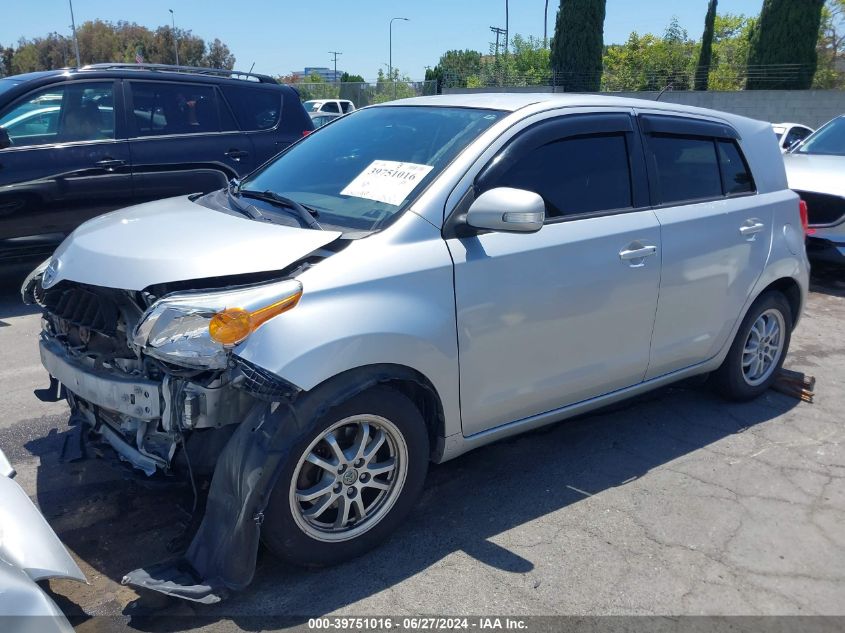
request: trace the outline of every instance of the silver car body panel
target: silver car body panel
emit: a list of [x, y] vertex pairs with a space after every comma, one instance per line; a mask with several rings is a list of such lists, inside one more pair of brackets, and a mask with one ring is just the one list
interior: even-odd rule
[[261, 222], [216, 211], [191, 202], [186, 195], [134, 206], [98, 217], [83, 224], [58, 247], [53, 259], [56, 269], [50, 282], [51, 286], [65, 279], [97, 286], [130, 290], [140, 290], [158, 283], [279, 270], [339, 238], [340, 232], [308, 230]]
[[[0, 477], [0, 617], [6, 626], [14, 622], [11, 631], [73, 631], [54, 602], [41, 589], [35, 581], [53, 578], [71, 579], [85, 582], [85, 576], [71, 557], [49, 525], [22, 488], [7, 475]], [[14, 472], [4, 454], [0, 450], [0, 464], [2, 470]], [[31, 626], [26, 620], [33, 616], [51, 616], [34, 619], [38, 626]]]

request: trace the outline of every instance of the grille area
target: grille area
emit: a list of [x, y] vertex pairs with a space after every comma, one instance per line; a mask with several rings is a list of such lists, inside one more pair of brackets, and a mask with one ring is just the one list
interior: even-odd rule
[[256, 398], [264, 401], [275, 402], [291, 396], [299, 391], [296, 387], [270, 372], [251, 363], [239, 357], [233, 356], [233, 365], [239, 370], [232, 383], [235, 387], [241, 389]]
[[795, 191], [807, 204], [809, 225], [828, 225], [837, 224], [845, 219], [845, 198], [833, 195], [802, 191]]
[[120, 311], [117, 304], [110, 298], [101, 293], [97, 293], [85, 287], [76, 285], [71, 285], [48, 290], [43, 298], [43, 306], [52, 315], [73, 326], [84, 328], [110, 337], [115, 335], [120, 317]]

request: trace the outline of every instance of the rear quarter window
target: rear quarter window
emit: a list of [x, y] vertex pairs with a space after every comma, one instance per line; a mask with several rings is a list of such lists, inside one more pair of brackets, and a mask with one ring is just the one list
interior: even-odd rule
[[264, 89], [235, 86], [223, 86], [222, 89], [225, 97], [231, 107], [240, 128], [246, 131], [266, 130], [274, 128], [278, 125], [282, 113], [283, 101], [281, 92], [277, 90]]

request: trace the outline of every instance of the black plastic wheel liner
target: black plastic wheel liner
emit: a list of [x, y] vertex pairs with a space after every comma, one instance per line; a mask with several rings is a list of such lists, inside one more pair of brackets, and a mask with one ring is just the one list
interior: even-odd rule
[[[134, 570], [123, 577], [121, 583], [200, 603], [212, 604], [223, 600], [230, 591], [244, 589], [253, 580], [264, 512], [282, 467], [290, 457], [290, 449], [310, 431], [312, 422], [322, 417], [333, 407], [375, 385], [398, 377], [395, 366], [373, 366], [362, 371], [348, 372], [309, 392], [301, 392], [291, 399], [278, 403], [258, 402], [232, 436], [218, 458], [207, 501], [205, 515], [186, 552], [180, 557]], [[418, 380], [409, 370], [407, 379]]]

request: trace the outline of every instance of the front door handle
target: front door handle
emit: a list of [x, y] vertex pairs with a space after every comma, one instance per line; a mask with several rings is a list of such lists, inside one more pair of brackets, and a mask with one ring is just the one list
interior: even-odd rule
[[239, 163], [242, 158], [246, 158], [249, 155], [247, 151], [240, 150], [236, 149], [230, 149], [224, 154], [228, 157]]
[[96, 166], [108, 169], [112, 169], [116, 167], [123, 166], [126, 164], [126, 161], [121, 159], [113, 159], [109, 157], [95, 162]]
[[657, 250], [657, 247], [653, 245], [642, 246], [642, 247], [627, 249], [620, 251], [619, 256], [623, 261], [642, 259], [656, 254]]
[[749, 237], [752, 241], [755, 235], [765, 229], [765, 225], [761, 222], [752, 218], [739, 227], [739, 231], [742, 236]]

